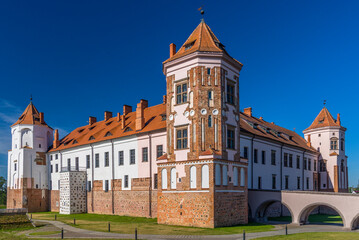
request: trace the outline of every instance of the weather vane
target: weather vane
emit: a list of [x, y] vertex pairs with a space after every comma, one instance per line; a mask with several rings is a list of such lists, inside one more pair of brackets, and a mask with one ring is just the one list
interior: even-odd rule
[[325, 107], [326, 103], [326, 101], [325, 99], [323, 104], [324, 104]]
[[198, 7], [198, 11], [200, 11], [200, 13], [202, 16], [202, 21], [204, 21], [204, 10], [202, 5], [199, 9]]
[[30, 94], [30, 102], [32, 102], [33, 98], [32, 99], [32, 94]]

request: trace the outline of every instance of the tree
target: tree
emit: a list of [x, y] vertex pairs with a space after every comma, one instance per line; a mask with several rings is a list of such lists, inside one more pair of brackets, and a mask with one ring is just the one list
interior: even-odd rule
[[7, 192], [7, 188], [6, 179], [4, 177], [0, 176], [0, 205], [6, 205]]

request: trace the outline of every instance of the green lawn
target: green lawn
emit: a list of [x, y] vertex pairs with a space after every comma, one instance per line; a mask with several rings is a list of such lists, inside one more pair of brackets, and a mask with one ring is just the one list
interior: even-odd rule
[[[311, 223], [320, 223], [337, 224], [341, 224], [343, 223], [341, 218], [340, 216], [330, 215], [318, 214], [314, 214], [316, 215], [310, 215], [308, 221]], [[291, 222], [292, 221], [291, 216], [284, 216], [282, 217], [271, 217], [267, 219], [270, 221], [289, 222]]]
[[11, 216], [5, 215], [7, 216], [0, 216], [0, 231], [3, 230], [9, 231], [18, 229], [19, 228], [31, 228], [33, 227], [31, 223], [28, 219], [26, 215], [9, 215]]
[[348, 240], [359, 239], [359, 233], [351, 232], [314, 232], [310, 233], [305, 233], [293, 234], [277, 236], [265, 237], [261, 238], [257, 238], [257, 240], [264, 240], [268, 239], [273, 240], [281, 239], [290, 240], [295, 240], [299, 239], [301, 240], [306, 239], [329, 240]]
[[6, 205], [0, 205], [0, 209], [6, 209]]
[[[251, 223], [246, 225], [242, 225], [230, 227], [222, 227], [213, 229], [190, 227], [176, 226], [157, 224], [157, 219], [153, 219], [140, 217], [132, 217], [112, 215], [88, 214], [83, 214], [61, 215], [57, 213], [45, 212], [41, 213], [33, 213], [33, 219], [46, 220], [54, 220], [55, 214], [57, 215], [57, 220], [73, 226], [85, 229], [99, 231], [108, 231], [108, 222], [111, 222], [111, 232], [133, 234], [137, 227], [139, 234], [181, 235], [220, 235], [242, 233], [244, 229], [247, 233], [252, 232], [261, 232], [274, 230], [274, 226], [257, 223]], [[76, 218], [76, 225], [73, 225], [73, 219]]]
[[29, 235], [34, 236], [50, 235], [57, 234], [61, 233], [61, 231], [40, 231], [38, 232], [34, 232], [29, 234]]

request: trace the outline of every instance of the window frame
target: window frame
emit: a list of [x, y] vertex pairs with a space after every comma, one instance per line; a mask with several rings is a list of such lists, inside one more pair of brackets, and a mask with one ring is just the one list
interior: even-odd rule
[[[188, 103], [188, 81], [184, 81], [182, 82], [176, 83], [175, 88], [176, 101], [176, 105], [180, 105], [183, 104]], [[184, 86], [185, 84], [185, 88], [184, 90]]]
[[[231, 126], [227, 126], [227, 148], [231, 150], [235, 150], [236, 148], [235, 143], [236, 145], [235, 137], [236, 139], [235, 128]], [[233, 134], [231, 133], [232, 131], [233, 133]]]
[[96, 153], [95, 156], [95, 168], [99, 168], [100, 166], [100, 160], [99, 153]]
[[236, 94], [235, 95], [236, 90], [235, 92], [236, 84], [234, 82], [230, 81], [227, 78], [226, 93], [226, 103], [231, 105], [235, 105], [235, 96]]
[[130, 162], [129, 160], [130, 165], [132, 165], [136, 164], [136, 154], [135, 149], [130, 149], [129, 152], [130, 157], [129, 155]]
[[120, 151], [118, 151], [118, 155], [119, 159], [118, 160], [118, 164], [119, 166], [123, 166], [124, 164], [124, 151], [122, 150]]
[[148, 162], [148, 147], [143, 147], [142, 150], [142, 162]]
[[[176, 149], [180, 150], [187, 149], [188, 149], [188, 127], [186, 126], [187, 127], [182, 127], [176, 128]], [[180, 135], [177, 133], [181, 133], [180, 137], [177, 137]], [[186, 133], [186, 137], [184, 137], [184, 133]]]
[[104, 155], [104, 167], [109, 167], [110, 164], [108, 163], [110, 162], [109, 159], [109, 152], [105, 152]]

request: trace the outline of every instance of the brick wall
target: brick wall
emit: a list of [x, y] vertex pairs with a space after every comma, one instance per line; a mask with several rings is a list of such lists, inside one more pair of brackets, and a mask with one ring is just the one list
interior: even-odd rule
[[59, 190], [51, 190], [50, 192], [49, 190], [50, 200], [50, 211], [53, 212], [59, 212], [60, 208], [60, 197]]

